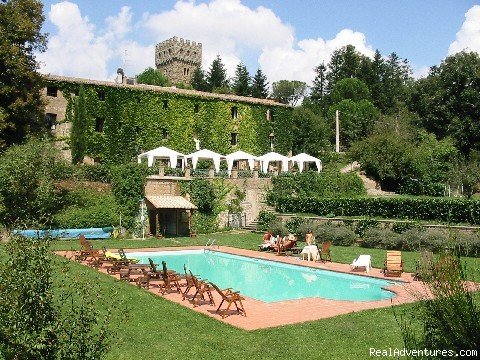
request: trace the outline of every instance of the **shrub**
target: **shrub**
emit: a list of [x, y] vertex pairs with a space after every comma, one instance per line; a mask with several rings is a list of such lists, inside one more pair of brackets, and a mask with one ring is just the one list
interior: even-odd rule
[[371, 228], [378, 228], [380, 224], [378, 220], [372, 219], [366, 219], [358, 221], [355, 225], [355, 233], [362, 238], [365, 233], [365, 231]]
[[402, 249], [406, 251], [419, 251], [421, 247], [422, 239], [425, 233], [425, 232], [420, 229], [416, 228], [408, 230], [404, 231], [406, 232], [401, 233], [402, 245]]
[[321, 199], [310, 197], [285, 197], [277, 199], [276, 206], [277, 211], [282, 212], [290, 212], [311, 213], [319, 215], [323, 215], [333, 213], [337, 215], [377, 217], [406, 219], [417, 220], [433, 220], [456, 223], [461, 223], [480, 224], [480, 201], [476, 200], [441, 198], [406, 198], [402, 197], [378, 198], [355, 198]]
[[54, 181], [63, 175], [64, 163], [54, 145], [50, 142], [36, 139], [32, 139], [23, 145], [12, 146], [0, 156], [0, 198], [3, 204], [0, 215], [6, 225], [13, 225], [16, 221], [28, 226], [50, 224], [52, 215], [59, 207], [61, 194], [54, 186]]
[[403, 233], [408, 230], [415, 229], [413, 228], [418, 228], [420, 225], [416, 222], [395, 222], [392, 226], [392, 231], [399, 234]]
[[270, 224], [270, 229], [275, 236], [279, 235], [284, 236], [289, 232], [283, 223], [282, 221], [276, 220]]
[[402, 239], [400, 235], [387, 229], [381, 229], [382, 234], [383, 238], [381, 242], [381, 246], [383, 249], [392, 250], [396, 250], [401, 249], [402, 243]]
[[79, 168], [79, 173], [82, 178], [87, 181], [93, 181], [107, 183], [111, 182], [111, 178], [110, 167], [104, 164], [97, 165], [84, 165]]
[[362, 247], [371, 248], [383, 248], [383, 244], [388, 244], [388, 237], [394, 233], [386, 229], [379, 229], [371, 228], [366, 230], [363, 237], [363, 241], [361, 244]]
[[270, 212], [266, 211], [260, 211], [259, 215], [258, 216], [258, 222], [257, 229], [263, 231], [269, 230], [272, 223], [276, 221], [277, 217], [275, 213]]
[[297, 234], [299, 227], [305, 222], [304, 218], [300, 217], [292, 217], [291, 219], [286, 222], [286, 227], [289, 232], [295, 234]]
[[356, 240], [356, 236], [354, 232], [349, 228], [344, 226], [326, 225], [322, 225], [315, 228], [314, 234], [317, 243], [329, 241], [334, 245], [339, 246], [350, 246], [354, 244]]
[[420, 247], [428, 249], [434, 252], [444, 251], [449, 244], [448, 235], [443, 231], [434, 229], [432, 230], [426, 231], [423, 235], [421, 239]]
[[306, 220], [308, 221], [303, 222], [297, 229], [296, 235], [298, 240], [304, 241], [306, 236], [307, 231], [315, 229], [316, 225], [310, 220]]
[[205, 214], [197, 211], [193, 213], [192, 220], [192, 226], [191, 231], [202, 234], [212, 233], [218, 230], [217, 216], [213, 215]]

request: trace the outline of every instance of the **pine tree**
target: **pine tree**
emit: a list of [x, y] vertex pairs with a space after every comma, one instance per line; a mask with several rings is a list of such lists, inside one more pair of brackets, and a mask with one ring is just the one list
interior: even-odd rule
[[208, 86], [207, 82], [205, 78], [205, 74], [204, 70], [200, 67], [197, 67], [194, 72], [191, 80], [191, 84], [195, 90], [202, 91], [208, 91]]
[[251, 95], [255, 98], [267, 98], [269, 94], [267, 78], [260, 69], [258, 69], [253, 79], [251, 89]]
[[327, 69], [324, 63], [322, 63], [314, 69], [316, 76], [313, 82], [312, 87], [310, 98], [314, 101], [322, 102], [326, 93], [327, 88], [326, 75], [326, 71]]
[[85, 97], [85, 93], [83, 85], [80, 85], [79, 94], [75, 101], [74, 117], [71, 126], [71, 131], [70, 135], [71, 143], [70, 142], [71, 149], [72, 163], [76, 164], [82, 162], [85, 155], [86, 147], [85, 133], [86, 127], [86, 118]]
[[225, 66], [222, 61], [218, 54], [216, 58], [211, 64], [210, 69], [207, 76], [208, 90], [212, 91], [217, 88], [221, 88], [229, 85], [228, 84]]
[[251, 96], [251, 87], [250, 83], [251, 81], [249, 73], [245, 65], [240, 62], [237, 66], [235, 74], [233, 81], [232, 88], [234, 94], [242, 96]]

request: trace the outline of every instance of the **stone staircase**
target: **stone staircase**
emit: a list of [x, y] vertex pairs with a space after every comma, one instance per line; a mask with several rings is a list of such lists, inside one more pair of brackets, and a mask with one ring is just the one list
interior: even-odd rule
[[[257, 231], [258, 222], [258, 218], [257, 218], [244, 225], [242, 229], [249, 231]], [[272, 212], [275, 213], [275, 209], [274, 207], [263, 204], [262, 209], [264, 211]]]
[[341, 173], [354, 172], [359, 176], [362, 181], [367, 192], [367, 195], [372, 196], [394, 196], [397, 194], [393, 192], [389, 192], [381, 190], [380, 185], [374, 180], [367, 177], [364, 173], [360, 171], [360, 165], [357, 161], [350, 164], [341, 169]]

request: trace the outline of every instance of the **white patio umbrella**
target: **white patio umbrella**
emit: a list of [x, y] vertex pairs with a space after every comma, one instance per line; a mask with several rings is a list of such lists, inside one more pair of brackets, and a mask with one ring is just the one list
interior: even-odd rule
[[253, 171], [254, 165], [254, 161], [259, 159], [258, 158], [258, 157], [242, 151], [236, 151], [236, 152], [226, 155], [225, 157], [227, 161], [228, 174], [231, 175], [231, 173], [234, 161], [242, 160], [246, 160], [248, 163], [249, 169]]
[[321, 160], [305, 153], [301, 153], [299, 154], [294, 156], [289, 159], [294, 163], [297, 163], [299, 170], [299, 172], [303, 172], [304, 167], [305, 163], [312, 162], [316, 163], [317, 170], [319, 173], [322, 169], [322, 164]]
[[268, 153], [263, 155], [258, 158], [258, 160], [260, 160], [263, 173], [268, 171], [268, 167], [270, 162], [277, 162], [277, 161], [282, 163], [282, 171], [284, 172], [288, 171], [288, 166], [289, 158], [286, 156], [279, 154], [275, 152], [270, 152]]
[[170, 161], [170, 168], [176, 168], [178, 158], [182, 159], [182, 170], [184, 167], [184, 159], [185, 155], [174, 150], [162, 146], [157, 148], [138, 155], [137, 160], [140, 165], [142, 158], [147, 158], [147, 163], [149, 167], [153, 166], [155, 159], [166, 159]]
[[226, 157], [220, 154], [219, 154], [207, 149], [202, 149], [190, 154], [189, 154], [185, 156], [185, 159], [191, 159], [192, 161], [193, 169], [196, 169], [197, 164], [199, 159], [204, 159], [213, 160], [215, 170], [217, 173], [220, 169], [220, 161]]

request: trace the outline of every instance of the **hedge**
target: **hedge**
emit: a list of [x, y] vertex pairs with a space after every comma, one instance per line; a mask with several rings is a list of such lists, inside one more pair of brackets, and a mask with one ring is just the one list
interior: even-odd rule
[[383, 198], [340, 198], [330, 199], [308, 198], [298, 198], [291, 197], [287, 198], [278, 198], [276, 204], [276, 210], [280, 212], [301, 213], [311, 213], [323, 216], [330, 214], [337, 216], [361, 216], [418, 220], [435, 220], [443, 222], [457, 223], [480, 224], [480, 201], [476, 200], [435, 198], [403, 198], [399, 197]]

